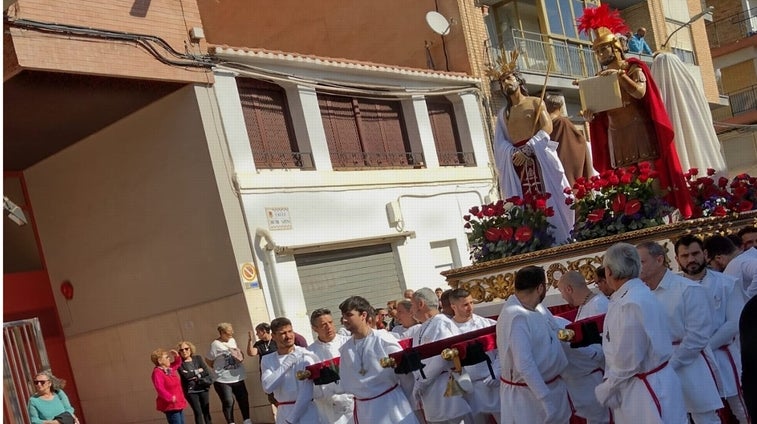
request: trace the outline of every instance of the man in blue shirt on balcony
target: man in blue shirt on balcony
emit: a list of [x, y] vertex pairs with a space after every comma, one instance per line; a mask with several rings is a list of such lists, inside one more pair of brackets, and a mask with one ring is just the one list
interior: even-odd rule
[[628, 49], [630, 53], [641, 53], [651, 55], [653, 53], [651, 49], [645, 40], [646, 29], [644, 27], [640, 27], [634, 35], [628, 39]]

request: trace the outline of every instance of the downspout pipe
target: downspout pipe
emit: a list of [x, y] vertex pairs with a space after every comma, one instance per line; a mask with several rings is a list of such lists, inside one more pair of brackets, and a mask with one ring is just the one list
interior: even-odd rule
[[[257, 254], [264, 263], [266, 277], [269, 282], [268, 286], [270, 290], [270, 297], [273, 309], [273, 317], [287, 316], [281, 297], [281, 293], [280, 286], [275, 264], [276, 263], [274, 255], [277, 246], [268, 230], [260, 227], [255, 230], [254, 246]], [[264, 239], [266, 244], [260, 245]]]

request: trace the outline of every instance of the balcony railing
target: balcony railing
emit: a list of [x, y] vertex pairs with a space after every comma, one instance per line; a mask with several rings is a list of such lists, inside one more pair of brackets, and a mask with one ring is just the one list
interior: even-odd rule
[[734, 116], [757, 109], [757, 84], [750, 87], [730, 94], [729, 93], [729, 98], [732, 112]]
[[252, 152], [255, 160], [255, 166], [260, 169], [291, 169], [314, 170], [315, 168], [311, 153], [289, 152], [259, 152]]
[[710, 48], [716, 48], [736, 42], [742, 39], [757, 35], [757, 6], [746, 11], [743, 11], [715, 21], [706, 23], [706, 27]]
[[438, 152], [438, 159], [441, 166], [464, 166], [469, 167], [476, 166], [475, 157], [474, 153], [470, 152]]
[[332, 167], [337, 170], [373, 168], [421, 168], [425, 166], [425, 161], [422, 153], [412, 152], [331, 152], [330, 156], [332, 163]]

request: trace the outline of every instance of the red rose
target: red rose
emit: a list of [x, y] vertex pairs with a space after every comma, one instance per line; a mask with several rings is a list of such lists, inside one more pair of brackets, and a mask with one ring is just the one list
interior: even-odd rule
[[742, 212], [752, 210], [753, 206], [752, 202], [745, 200], [743, 200], [738, 204], [737, 209], [738, 212]]
[[707, 168], [706, 172], [708, 176], [712, 176], [716, 173], [715, 169], [711, 168]]
[[615, 197], [612, 202], [612, 210], [616, 213], [618, 213], [624, 210], [626, 204], [627, 198], [625, 194], [621, 193], [620, 193], [615, 196]]
[[500, 237], [500, 233], [499, 229], [495, 228], [490, 228], [484, 233], [484, 237], [485, 237], [487, 241], [494, 242], [498, 241]]
[[523, 204], [523, 199], [517, 196], [514, 196], [507, 199], [506, 198], [506, 202], [511, 203], [517, 206], [522, 206]]
[[727, 213], [727, 211], [723, 206], [719, 205], [715, 207], [715, 208], [713, 211], [713, 215], [716, 216], [725, 216]]
[[728, 179], [724, 177], [720, 177], [718, 181], [718, 186], [721, 188], [726, 188], [728, 184]]
[[624, 213], [626, 215], [632, 215], [640, 211], [642, 204], [638, 199], [632, 199], [626, 203]]
[[739, 197], [743, 197], [747, 192], [747, 188], [746, 188], [743, 186], [739, 186], [734, 189], [734, 195], [738, 196]]
[[[638, 169], [641, 171], [648, 171], [650, 168], [651, 170], [651, 164], [648, 162], [642, 162], [638, 164]], [[693, 169], [689, 171], [694, 175], [696, 175], [696, 173], [692, 172], [696, 169], [695, 168], [691, 168]]]
[[547, 206], [547, 200], [543, 198], [540, 198], [535, 201], [535, 206], [537, 210], [545, 210]]
[[645, 183], [649, 179], [649, 175], [645, 173], [641, 173], [638, 178], [640, 182]]
[[463, 217], [465, 221], [470, 221], [471, 217], [471, 215], [464, 215], [464, 217]]
[[511, 227], [508, 227], [501, 229], [500, 234], [501, 239], [505, 241], [511, 240], [513, 236], [514, 232], [513, 228]]
[[565, 200], [565, 204], [569, 206], [573, 204], [574, 203], [574, 199], [570, 197], [567, 197]]
[[618, 185], [618, 184], [620, 181], [619, 177], [617, 175], [613, 174], [608, 179], [609, 184], [614, 186]]
[[691, 175], [697, 176], [699, 172], [698, 168], [692, 168], [688, 171], [692, 174]]
[[627, 173], [626, 173], [621, 176], [620, 181], [623, 184], [629, 184], [632, 182], [633, 178], [633, 174]]
[[532, 229], [526, 226], [522, 226], [517, 229], [515, 233], [515, 237], [516, 241], [525, 243], [532, 239], [533, 233]]
[[547, 217], [551, 217], [554, 216], [555, 213], [553, 208], [551, 207], [550, 207], [545, 210], [545, 214]]
[[470, 208], [469, 213], [471, 213], [473, 215], [478, 215], [479, 211], [479, 207], [477, 206], [473, 206], [475, 207]]
[[490, 206], [486, 206], [483, 210], [482, 212], [484, 216], [489, 217], [490, 217], [494, 215], [494, 209]]
[[585, 177], [581, 176], [575, 180], [574, 187], [577, 186], [583, 185], [586, 181]]
[[471, 228], [471, 226], [470, 222], [466, 222], [464, 225], [464, 228], [469, 229]]
[[605, 213], [605, 209], [596, 209], [587, 215], [587, 220], [590, 222], [595, 223], [600, 222], [603, 218]]

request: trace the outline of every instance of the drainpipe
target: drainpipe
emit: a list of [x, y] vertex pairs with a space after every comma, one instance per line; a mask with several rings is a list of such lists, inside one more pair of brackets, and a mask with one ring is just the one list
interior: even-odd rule
[[[270, 232], [266, 229], [258, 227], [255, 231], [255, 238], [254, 245], [256, 252], [263, 262], [265, 266], [265, 270], [267, 278], [270, 284], [268, 284], [274, 317], [287, 316], [285, 310], [281, 297], [280, 287], [275, 264], [274, 251], [277, 247], [271, 236]], [[266, 244], [261, 246], [261, 240], [265, 238]]]

